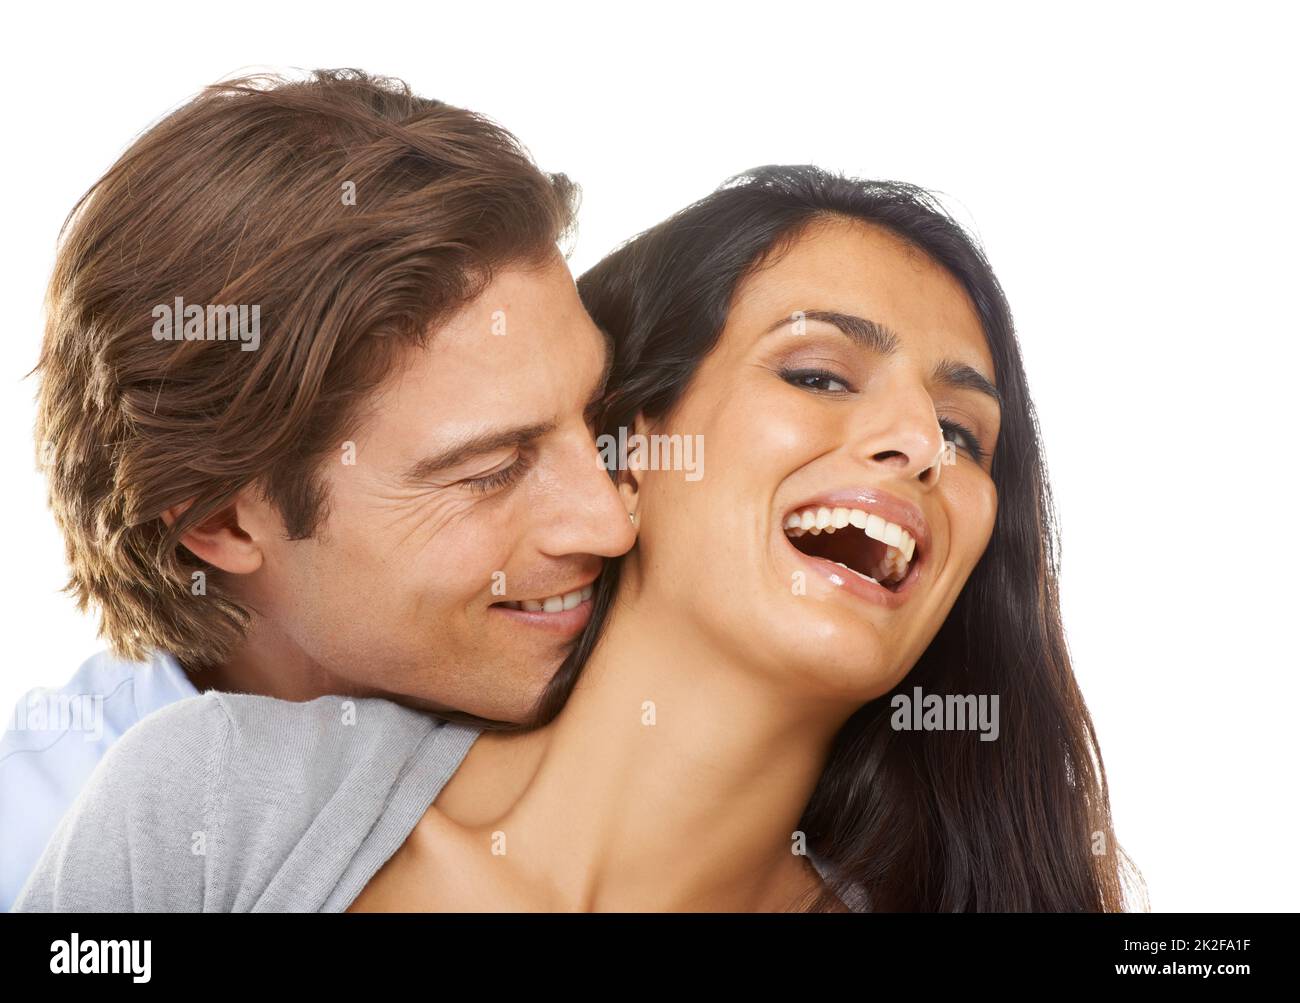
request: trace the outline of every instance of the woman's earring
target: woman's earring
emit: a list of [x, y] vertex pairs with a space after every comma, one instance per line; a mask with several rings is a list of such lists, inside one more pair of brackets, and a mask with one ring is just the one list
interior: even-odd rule
[[632, 524], [635, 525], [637, 521], [637, 517], [635, 512], [629, 512], [629, 518]]

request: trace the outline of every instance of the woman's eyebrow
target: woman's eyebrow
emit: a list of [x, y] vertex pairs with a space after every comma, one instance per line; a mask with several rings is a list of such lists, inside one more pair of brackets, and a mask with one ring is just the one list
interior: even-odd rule
[[932, 380], [937, 384], [957, 389], [967, 389], [976, 391], [989, 397], [1002, 409], [1002, 398], [995, 385], [981, 373], [969, 365], [952, 360], [943, 360], [935, 368], [932, 374]]
[[801, 320], [811, 320], [824, 322], [834, 326], [859, 346], [880, 355], [889, 355], [896, 351], [900, 343], [900, 337], [885, 325], [875, 321], [835, 311], [815, 310], [799, 310], [779, 319], [762, 333], [765, 335]]
[[[833, 326], [858, 346], [879, 355], [888, 356], [897, 351], [901, 341], [900, 337], [886, 325], [873, 320], [836, 311], [816, 310], [796, 311], [779, 319], [763, 332], [765, 335], [791, 324], [797, 323], [800, 319], [820, 321]], [[973, 367], [953, 360], [943, 360], [933, 369], [932, 380], [937, 384], [953, 388], [974, 390], [992, 398], [1001, 408], [1002, 402], [1001, 395], [990, 379]]]

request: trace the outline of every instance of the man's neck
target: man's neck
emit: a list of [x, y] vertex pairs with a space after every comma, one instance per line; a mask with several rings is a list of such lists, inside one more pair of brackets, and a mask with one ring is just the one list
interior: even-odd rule
[[297, 646], [263, 624], [254, 627], [228, 660], [219, 665], [191, 672], [189, 677], [200, 691], [212, 690], [268, 696], [295, 702], [308, 701], [327, 694], [356, 695], [355, 688], [346, 680], [331, 674], [311, 659]]

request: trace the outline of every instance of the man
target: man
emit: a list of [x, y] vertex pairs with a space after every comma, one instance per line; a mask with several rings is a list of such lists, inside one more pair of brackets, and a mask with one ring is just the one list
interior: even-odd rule
[[110, 744], [140, 718], [175, 700], [214, 688], [304, 701], [326, 694], [383, 696], [454, 719], [523, 724], [590, 614], [590, 588], [603, 560], [631, 548], [634, 529], [595, 452], [589, 413], [603, 391], [609, 348], [583, 309], [557, 242], [573, 224], [574, 189], [565, 177], [541, 173], [509, 133], [470, 112], [414, 96], [397, 82], [348, 71], [322, 71], [301, 82], [253, 78], [211, 88], [142, 135], [75, 208], [56, 261], [41, 359], [37, 438], [79, 605], [98, 609], [111, 651], [87, 662], [67, 686], [23, 697], [0, 745], [0, 905], [8, 910], [59, 819]]

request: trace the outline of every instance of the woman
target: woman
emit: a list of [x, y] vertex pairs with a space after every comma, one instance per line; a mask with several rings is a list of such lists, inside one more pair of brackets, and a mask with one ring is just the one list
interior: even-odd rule
[[[347, 701], [370, 730], [340, 737], [328, 728], [341, 704], [332, 697], [301, 704], [211, 693], [160, 712], [133, 731], [170, 726], [195, 748], [228, 750], [218, 769], [176, 746], [142, 778], [129, 769], [168, 743], [124, 736], [84, 800], [81, 823], [64, 821], [19, 908], [122, 908], [112, 892], [71, 892], [86, 886], [131, 886], [144, 852], [164, 878], [129, 899], [133, 908], [385, 910], [1120, 910], [1127, 862], [1113, 839], [1096, 739], [1070, 668], [1058, 613], [1049, 498], [1009, 307], [982, 253], [926, 193], [909, 185], [851, 181], [808, 167], [773, 167], [742, 176], [619, 249], [581, 279], [588, 309], [617, 345], [604, 428], [704, 444], [702, 477], [631, 458], [616, 473], [639, 543], [599, 584], [592, 626], [544, 696], [534, 731], [481, 731], [376, 700]], [[968, 698], [996, 711], [989, 729], [913, 712], [896, 698]], [[179, 836], [188, 828], [205, 837], [199, 864]], [[91, 807], [113, 805], [108, 824]]]

